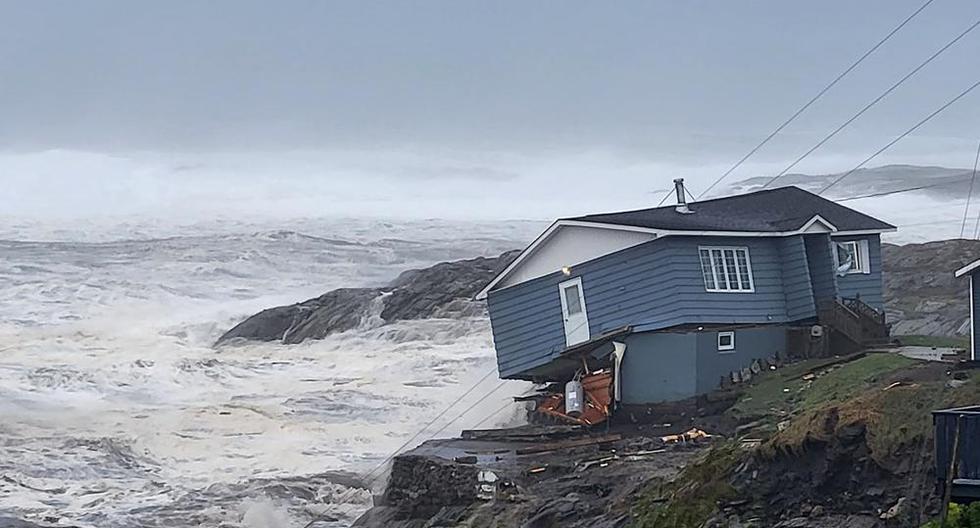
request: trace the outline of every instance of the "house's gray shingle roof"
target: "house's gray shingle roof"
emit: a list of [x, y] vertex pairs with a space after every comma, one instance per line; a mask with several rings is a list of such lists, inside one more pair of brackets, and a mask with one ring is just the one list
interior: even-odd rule
[[780, 232], [797, 230], [817, 214], [841, 231], [872, 230], [891, 230], [894, 226], [794, 186], [789, 186], [727, 197], [691, 203], [689, 207], [693, 214], [683, 214], [676, 211], [674, 205], [662, 207], [614, 213], [595, 214], [565, 219], [572, 220], [660, 229], [702, 231], [747, 231]]

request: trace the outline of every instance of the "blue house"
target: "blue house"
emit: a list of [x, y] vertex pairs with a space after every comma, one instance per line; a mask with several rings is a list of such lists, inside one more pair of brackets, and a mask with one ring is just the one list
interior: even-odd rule
[[648, 403], [686, 398], [716, 389], [723, 378], [752, 364], [754, 360], [784, 357], [794, 335], [834, 340], [855, 348], [887, 335], [883, 310], [880, 235], [896, 227], [793, 186], [687, 204], [682, 180], [675, 180], [677, 205], [556, 220], [477, 295], [488, 302], [499, 371], [502, 378], [564, 382], [584, 371], [609, 367], [614, 373], [616, 399], [621, 403]]
[[971, 343], [970, 348], [970, 359], [975, 361], [978, 356], [978, 351], [977, 334], [980, 329], [980, 323], [977, 318], [980, 313], [980, 292], [974, 284], [980, 274], [980, 258], [963, 267], [955, 272], [955, 277], [960, 278], [958, 277], [969, 276], [970, 334]]

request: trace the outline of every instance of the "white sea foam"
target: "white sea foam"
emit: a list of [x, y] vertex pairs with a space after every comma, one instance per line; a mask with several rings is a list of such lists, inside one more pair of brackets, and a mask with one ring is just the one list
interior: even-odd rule
[[[237, 320], [264, 307], [305, 299], [336, 287], [374, 285], [390, 280], [400, 271], [448, 259], [494, 254], [522, 245], [539, 226], [493, 228], [467, 225], [464, 237], [455, 225], [425, 222], [394, 225], [365, 221], [296, 222], [287, 229], [235, 225], [236, 232], [223, 232], [221, 224], [168, 238], [160, 231], [148, 239], [116, 232], [88, 232], [59, 241], [41, 225], [23, 225], [24, 233], [4, 232], [0, 255], [0, 512], [35, 522], [97, 527], [222, 525], [254, 528], [303, 525], [315, 514], [323, 514], [325, 526], [346, 526], [370, 504], [370, 493], [352, 488], [349, 472], [365, 474], [494, 366], [488, 322], [482, 317], [412, 321], [381, 325], [375, 313], [366, 313], [359, 329], [290, 347], [267, 342], [215, 350], [209, 345]], [[525, 386], [517, 383], [494, 394], [442, 435], [476, 423]], [[460, 405], [460, 411], [497, 385], [492, 375]], [[427, 431], [432, 434], [458, 413], [454, 410]], [[495, 418], [503, 421], [515, 415], [514, 409]]]

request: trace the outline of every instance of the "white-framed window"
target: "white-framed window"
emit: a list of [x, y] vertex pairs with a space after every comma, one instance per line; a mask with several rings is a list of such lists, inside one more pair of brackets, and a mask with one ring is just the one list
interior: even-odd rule
[[711, 292], [754, 292], [754, 284], [748, 248], [744, 247], [699, 247], [700, 262], [706, 291]]
[[869, 245], [867, 240], [856, 240], [852, 241], [836, 242], [833, 247], [835, 251], [838, 275], [856, 274], [859, 273], [867, 274], [871, 272], [870, 265]]
[[728, 331], [726, 332], [718, 332], [717, 337], [717, 348], [719, 352], [731, 352], [735, 350], [735, 331]]

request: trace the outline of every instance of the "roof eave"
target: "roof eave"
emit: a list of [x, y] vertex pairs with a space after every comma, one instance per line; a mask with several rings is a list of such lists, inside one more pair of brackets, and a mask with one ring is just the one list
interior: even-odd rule
[[976, 269], [980, 268], [980, 258], [955, 271], [954, 276], [958, 278], [970, 273]]
[[815, 215], [797, 229], [782, 231], [724, 231], [673, 229], [658, 229], [649, 227], [595, 222], [578, 219], [559, 219], [554, 222], [528, 245], [515, 260], [499, 273], [475, 296], [475, 300], [485, 300], [493, 289], [516, 269], [546, 240], [559, 228], [563, 226], [580, 226], [623, 231], [640, 232], [655, 234], [659, 238], [665, 236], [721, 236], [744, 237], [778, 237], [802, 234], [809, 228], [818, 223], [825, 225], [831, 235], [850, 235], [871, 234], [895, 231], [897, 228], [840, 231], [832, 224], [819, 215]]

